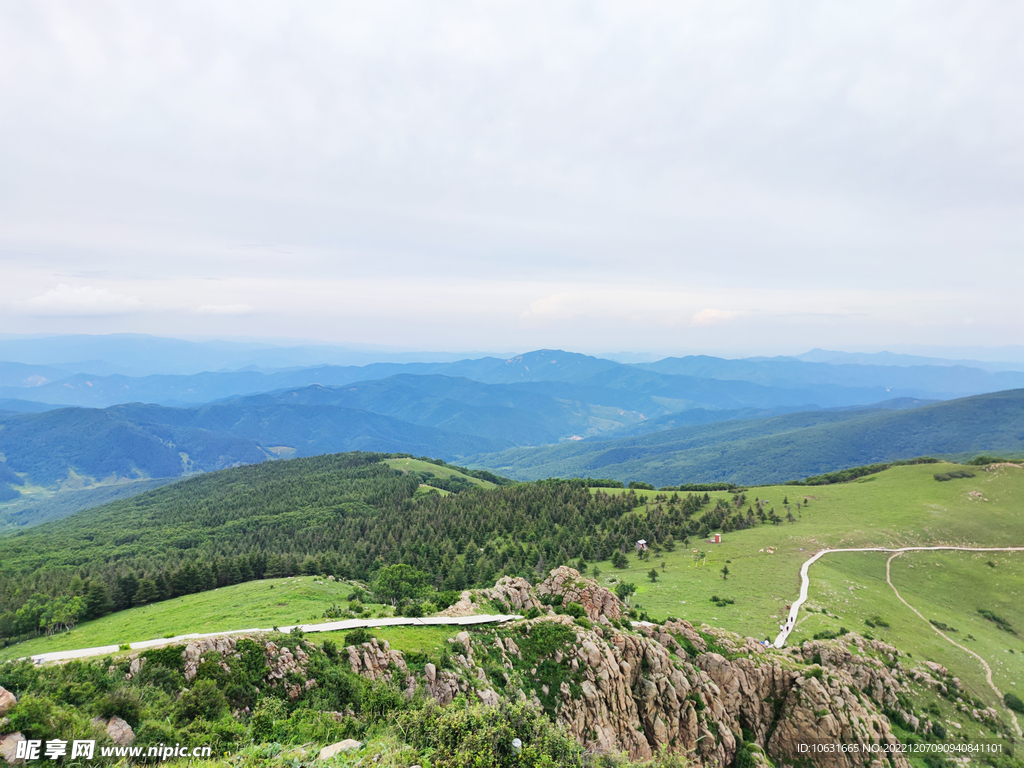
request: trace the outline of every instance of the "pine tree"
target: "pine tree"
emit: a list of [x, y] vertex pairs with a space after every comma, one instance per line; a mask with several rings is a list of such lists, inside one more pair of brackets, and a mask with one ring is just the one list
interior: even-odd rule
[[134, 596], [133, 605], [144, 605], [152, 602], [156, 602], [159, 598], [159, 593], [156, 585], [154, 581], [144, 577], [139, 583], [138, 588]]
[[85, 609], [84, 618], [89, 619], [95, 619], [107, 614], [113, 609], [113, 602], [110, 597], [106, 583], [102, 579], [96, 578], [91, 583], [85, 599]]

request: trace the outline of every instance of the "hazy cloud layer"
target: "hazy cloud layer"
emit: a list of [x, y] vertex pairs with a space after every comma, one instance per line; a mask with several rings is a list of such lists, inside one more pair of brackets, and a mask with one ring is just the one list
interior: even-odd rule
[[281, 335], [415, 347], [708, 350], [773, 353], [817, 346], [1017, 343], [1023, 334], [1018, 292], [1024, 280], [1023, 6], [1009, 3], [387, 3], [63, 3], [42, 1], [0, 8], [0, 168], [0, 323], [10, 332], [74, 331]]

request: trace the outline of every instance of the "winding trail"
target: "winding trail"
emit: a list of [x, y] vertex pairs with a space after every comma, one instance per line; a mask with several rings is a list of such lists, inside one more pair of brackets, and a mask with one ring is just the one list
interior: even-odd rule
[[[885, 552], [892, 553], [886, 564], [886, 580], [899, 600], [932, 628], [939, 635], [956, 647], [964, 651], [978, 660], [985, 670], [987, 682], [1002, 704], [1003, 695], [994, 683], [991, 667], [981, 656], [956, 642], [936, 627], [902, 597], [891, 580], [891, 562], [898, 556], [909, 551], [936, 551], [999, 552], [1024, 552], [1024, 546], [1010, 547], [921, 546], [917, 547], [890, 548], [878, 547], [827, 549], [819, 551], [802, 564], [800, 573], [802, 582], [798, 600], [791, 605], [790, 613], [784, 626], [774, 643], [774, 647], [782, 648], [795, 626], [799, 609], [807, 599], [809, 587], [808, 571], [811, 565], [826, 554], [844, 552]], [[1013, 721], [1014, 728], [1019, 737], [1024, 737], [1015, 713], [1004, 706]]]
[[[985, 670], [987, 683], [995, 693], [999, 701], [1003, 702], [1003, 694], [994, 683], [991, 667], [980, 655], [955, 641], [925, 618], [918, 610], [903, 598], [891, 580], [891, 562], [903, 552], [896, 552], [889, 557], [886, 564], [886, 580], [898, 599], [915, 614], [929, 625], [933, 631], [953, 645], [977, 659]], [[1006, 708], [1013, 722], [1018, 737], [1024, 737], [1021, 728], [1013, 711]]]
[[[352, 629], [397, 626], [466, 626], [478, 624], [497, 623], [523, 618], [517, 615], [477, 615], [462, 617], [438, 617], [416, 618], [403, 617], [372, 619], [353, 619], [317, 624], [293, 625], [274, 628], [254, 628], [207, 633], [195, 633], [130, 643], [129, 650], [142, 650], [196, 639], [232, 635], [247, 635], [277, 631], [286, 633], [296, 628], [305, 633], [326, 632]], [[119, 645], [107, 645], [80, 649], [50, 652], [24, 657], [38, 665], [50, 662], [93, 657], [117, 653], [121, 649]]]

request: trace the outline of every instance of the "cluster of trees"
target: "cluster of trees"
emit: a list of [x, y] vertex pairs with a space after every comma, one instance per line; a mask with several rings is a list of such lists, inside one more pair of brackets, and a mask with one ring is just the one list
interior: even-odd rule
[[[708, 526], [699, 519], [710, 500], [708, 495], [660, 493], [642, 516], [630, 512], [643, 503], [633, 491], [591, 490], [583, 480], [551, 480], [462, 493], [415, 497], [420, 478], [393, 469], [384, 463], [385, 454], [351, 453], [241, 467], [191, 479], [7, 537], [0, 579], [0, 636], [9, 642], [26, 635], [56, 629], [112, 611], [256, 579], [306, 574], [372, 581], [388, 566], [401, 564], [428, 575], [430, 590], [453, 591], [492, 584], [503, 575], [535, 576], [580, 559], [593, 562], [630, 552], [639, 537], [666, 548]], [[63, 605], [69, 609], [53, 619], [38, 612], [41, 604]]]
[[[584, 480], [548, 480], [446, 495], [415, 496], [421, 478], [388, 467], [385, 454], [351, 453], [241, 467], [191, 479], [8, 537], [0, 577], [0, 637], [7, 643], [28, 635], [61, 630], [114, 611], [257, 579], [301, 575], [328, 575], [372, 583], [391, 566], [404, 566], [423, 577], [412, 586], [416, 594], [391, 596], [386, 590], [378, 596], [397, 604], [412, 600], [446, 601], [440, 594], [491, 585], [504, 574], [533, 579], [560, 565], [611, 559], [613, 566], [624, 568], [638, 538], [646, 539], [654, 551], [669, 550], [692, 537], [784, 520], [760, 498], [750, 504], [741, 490], [713, 502], [708, 493], [660, 492], [644, 501], [631, 489], [604, 490]], [[796, 520], [785, 498], [786, 520]]]

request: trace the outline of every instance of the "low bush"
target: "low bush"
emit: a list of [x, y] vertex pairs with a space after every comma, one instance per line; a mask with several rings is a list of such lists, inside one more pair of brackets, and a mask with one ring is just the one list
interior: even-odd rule
[[346, 646], [360, 645], [371, 641], [374, 637], [367, 629], [359, 627], [347, 632], [344, 637], [344, 641]]
[[1005, 706], [1015, 712], [1022, 714], [1024, 714], [1024, 703], [1019, 696], [1009, 691], [1008, 693], [1004, 694], [1003, 701]]
[[[525, 701], [493, 707], [478, 705], [467, 707], [454, 706], [443, 708], [431, 702], [421, 709], [400, 715], [399, 726], [414, 747], [432, 750], [431, 763], [436, 768], [538, 768], [552, 766], [578, 767], [584, 765], [584, 753], [580, 744]], [[512, 742], [518, 738], [521, 744], [517, 749]]]

